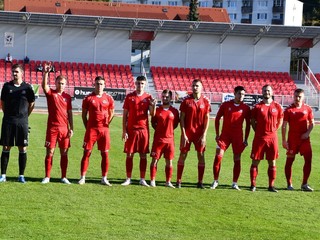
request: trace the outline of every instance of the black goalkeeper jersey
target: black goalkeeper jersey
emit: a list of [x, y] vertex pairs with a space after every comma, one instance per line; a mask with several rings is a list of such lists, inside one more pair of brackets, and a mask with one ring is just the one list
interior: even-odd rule
[[12, 80], [11, 82], [6, 82], [3, 86], [1, 93], [1, 99], [4, 103], [4, 107], [3, 111], [4, 113], [3, 120], [7, 122], [16, 123], [28, 123], [28, 115], [29, 103], [35, 102], [35, 95], [33, 89], [31, 85], [24, 82], [22, 82], [20, 86], [15, 86]]

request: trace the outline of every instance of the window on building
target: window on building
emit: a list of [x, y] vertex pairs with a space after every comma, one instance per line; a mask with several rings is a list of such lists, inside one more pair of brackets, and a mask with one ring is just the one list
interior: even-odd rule
[[154, 5], [161, 5], [161, 1], [152, 1], [151, 4]]
[[199, 3], [199, 7], [208, 7], [209, 6], [209, 2], [207, 1], [200, 1]]
[[266, 0], [261, 0], [263, 1], [258, 1], [258, 6], [261, 7], [267, 7], [268, 5], [268, 1]]
[[237, 18], [237, 14], [235, 13], [230, 13], [232, 14], [228, 14], [231, 21], [232, 20], [236, 20]]
[[242, 3], [243, 6], [246, 7], [252, 7], [252, 0], [243, 0]]
[[274, 5], [275, 7], [279, 7], [283, 6], [283, 0], [274, 0]]
[[213, 0], [213, 7], [222, 8], [223, 4], [222, 1], [218, 0]]
[[266, 20], [267, 18], [267, 13], [258, 13], [257, 15], [257, 19], [260, 20]]
[[176, 1], [168, 1], [168, 5], [171, 6], [177, 6], [178, 4], [178, 2]]
[[235, 1], [228, 1], [227, 4], [228, 7], [231, 8], [235, 8], [237, 6], [237, 2]]

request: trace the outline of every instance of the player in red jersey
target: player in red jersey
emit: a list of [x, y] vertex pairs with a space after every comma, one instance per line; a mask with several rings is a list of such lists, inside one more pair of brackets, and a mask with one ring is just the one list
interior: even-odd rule
[[250, 190], [252, 191], [256, 191], [256, 178], [258, 174], [258, 167], [260, 160], [264, 160], [264, 154], [269, 165], [268, 169], [269, 185], [268, 190], [272, 192], [278, 192], [274, 186], [274, 182], [276, 177], [276, 160], [279, 156], [278, 147], [278, 140], [277, 131], [282, 124], [283, 120], [283, 110], [280, 104], [274, 101], [272, 97], [273, 93], [272, 87], [269, 85], [264, 85], [262, 91], [263, 99], [253, 107], [251, 114], [251, 123], [252, 127], [255, 132], [254, 138], [252, 146], [252, 150], [251, 154], [252, 164], [250, 170], [251, 185]]
[[174, 157], [174, 129], [178, 126], [179, 122], [179, 111], [170, 104], [172, 99], [172, 92], [167, 89], [162, 91], [162, 106], [157, 107], [155, 115], [152, 119], [152, 125], [155, 130], [154, 135], [153, 144], [151, 153], [152, 161], [150, 165], [150, 176], [151, 180], [149, 186], [156, 187], [155, 181], [157, 169], [157, 163], [163, 153], [166, 162], [165, 170], [166, 178], [166, 186], [169, 187], [174, 188], [171, 182], [173, 168], [172, 165], [172, 161]]
[[73, 134], [73, 121], [71, 100], [71, 96], [64, 91], [66, 86], [67, 81], [65, 77], [60, 75], [56, 78], [55, 83], [55, 90], [50, 88], [48, 84], [48, 77], [50, 72], [52, 68], [51, 63], [46, 63], [44, 67], [43, 74], [42, 87], [44, 92], [46, 96], [48, 109], [48, 116], [46, 136], [45, 147], [46, 147], [45, 168], [45, 177], [42, 181], [43, 185], [50, 182], [50, 174], [52, 166], [52, 161], [57, 141], [60, 149], [60, 158], [61, 178], [61, 182], [66, 184], [70, 184], [69, 180], [66, 178], [68, 162], [68, 150], [70, 146], [70, 139]]
[[197, 188], [206, 188], [202, 184], [205, 167], [205, 155], [204, 155], [206, 144], [206, 138], [207, 132], [209, 125], [209, 115], [211, 111], [210, 101], [202, 94], [202, 83], [200, 79], [195, 79], [192, 83], [192, 94], [189, 94], [183, 101], [180, 106], [180, 119], [181, 135], [180, 150], [180, 154], [177, 166], [177, 188], [181, 188], [181, 182], [185, 161], [188, 153], [190, 149], [191, 143], [193, 143], [197, 152], [198, 164], [198, 179]]
[[[83, 156], [81, 162], [81, 177], [78, 183], [81, 184], [85, 184], [85, 178], [89, 163], [89, 159], [94, 145], [97, 141], [98, 148], [101, 154], [101, 176], [102, 174], [101, 184], [111, 186], [110, 182], [108, 181], [107, 177], [109, 166], [109, 159], [108, 152], [110, 148], [110, 141], [109, 126], [113, 118], [114, 114], [114, 102], [113, 97], [103, 91], [105, 87], [105, 80], [102, 76], [95, 77], [95, 88], [93, 92], [84, 98], [82, 105], [82, 117], [83, 123], [86, 129], [83, 146], [84, 150]], [[87, 117], [89, 114], [89, 118]]]
[[[314, 126], [314, 119], [313, 112], [310, 106], [306, 105], [304, 102], [304, 91], [301, 89], [296, 89], [294, 92], [294, 102], [284, 110], [284, 117], [282, 129], [282, 144], [285, 149], [287, 149], [287, 157], [285, 167], [285, 173], [288, 185], [287, 190], [294, 190], [292, 183], [292, 165], [295, 159], [295, 155], [299, 153], [304, 157], [303, 178], [301, 190], [306, 191], [314, 191], [308, 184], [308, 179], [310, 175], [311, 171], [312, 157], [312, 150], [310, 140], [310, 134]], [[287, 127], [289, 125], [288, 138], [286, 138], [287, 134]]]
[[156, 100], [152, 98], [152, 96], [144, 91], [146, 84], [146, 78], [143, 76], [138, 76], [135, 83], [137, 89], [133, 92], [128, 94], [125, 99], [123, 107], [123, 119], [122, 130], [123, 128], [122, 138], [125, 142], [124, 149], [125, 154], [126, 152], [126, 180], [122, 184], [123, 186], [127, 186], [131, 184], [131, 180], [132, 174], [134, 153], [138, 152], [140, 156], [140, 180], [139, 184], [143, 186], [149, 187], [145, 180], [145, 177], [147, 165], [147, 153], [149, 153], [149, 133], [148, 110], [150, 113], [151, 117], [153, 117], [155, 113]]
[[[247, 142], [250, 130], [250, 107], [243, 103], [244, 98], [245, 94], [245, 90], [243, 86], [237, 86], [234, 90], [234, 99], [224, 102], [220, 107], [217, 113], [215, 120], [215, 128], [217, 145], [216, 154], [214, 159], [213, 170], [214, 180], [211, 186], [211, 189], [215, 189], [218, 185], [218, 181], [221, 165], [221, 163], [224, 153], [232, 143], [234, 165], [233, 172], [233, 179], [232, 188], [237, 190], [241, 190], [240, 189], [237, 183], [241, 170], [241, 154], [247, 145]], [[223, 123], [222, 130], [220, 135], [220, 120], [223, 116]], [[245, 133], [243, 138], [243, 124], [244, 120], [246, 122]]]

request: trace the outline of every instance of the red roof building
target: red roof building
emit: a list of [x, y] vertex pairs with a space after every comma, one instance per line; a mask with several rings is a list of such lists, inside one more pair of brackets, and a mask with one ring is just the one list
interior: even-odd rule
[[[161, 6], [157, 5], [135, 4], [118, 3], [108, 2], [85, 1], [69, 0], [4, 0], [4, 11], [31, 12], [39, 13], [64, 14], [98, 16], [129, 18], [154, 19], [167, 20], [179, 20], [186, 21], [189, 11], [189, 7], [183, 6]], [[198, 10], [200, 21], [209, 22], [216, 22], [229, 23], [230, 21], [227, 11], [223, 8], [198, 8]]]

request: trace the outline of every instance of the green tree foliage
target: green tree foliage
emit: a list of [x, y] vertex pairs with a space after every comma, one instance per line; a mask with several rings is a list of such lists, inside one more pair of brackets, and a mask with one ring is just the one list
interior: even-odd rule
[[320, 0], [302, 0], [300, 1], [304, 3], [303, 9], [304, 25], [311, 25], [320, 26]]
[[188, 19], [190, 21], [199, 21], [198, 7], [198, 0], [190, 0], [189, 8], [189, 12]]

